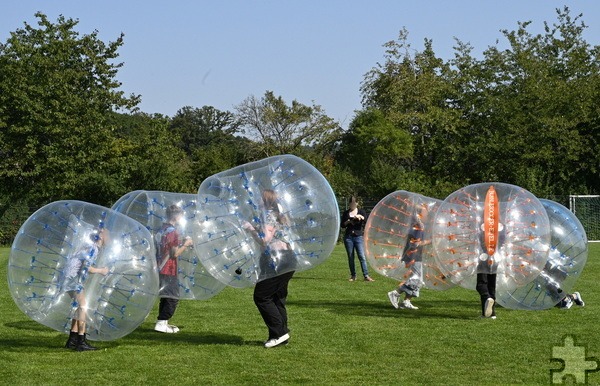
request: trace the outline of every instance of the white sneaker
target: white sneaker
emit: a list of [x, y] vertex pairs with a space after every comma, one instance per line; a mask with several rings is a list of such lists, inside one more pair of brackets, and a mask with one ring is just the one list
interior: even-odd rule
[[576, 305], [583, 307], [585, 304], [579, 292], [574, 292], [572, 296], [573, 296], [573, 301], [574, 301]]
[[409, 309], [417, 310], [419, 308], [415, 306], [413, 305], [412, 305], [411, 301], [407, 299], [405, 299], [402, 304], [402, 308]]
[[279, 345], [288, 341], [290, 337], [287, 333], [282, 336], [278, 338], [274, 339], [271, 339], [266, 342], [265, 341], [264, 347], [267, 348], [271, 348]]
[[400, 295], [395, 290], [388, 292], [388, 297], [393, 307], [397, 309], [399, 308], [399, 297]]
[[155, 331], [166, 333], [175, 333], [179, 332], [179, 328], [173, 325], [169, 325], [167, 320], [158, 320], [154, 328]]
[[493, 310], [494, 300], [493, 298], [488, 298], [485, 303], [484, 308], [484, 316], [487, 317], [491, 317], [492, 315]]

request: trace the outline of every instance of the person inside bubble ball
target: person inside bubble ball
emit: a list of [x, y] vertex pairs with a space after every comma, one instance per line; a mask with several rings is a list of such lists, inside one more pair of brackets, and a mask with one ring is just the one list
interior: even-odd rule
[[[423, 205], [419, 213], [411, 217], [411, 225], [401, 260], [409, 271], [409, 278], [403, 282], [394, 290], [388, 292], [388, 297], [394, 308], [419, 309], [410, 302], [413, 297], [419, 297], [419, 293], [423, 283], [422, 252], [423, 246], [431, 243], [431, 240], [424, 240], [424, 224], [428, 215], [428, 209], [426, 205]], [[401, 304], [399, 302], [400, 297], [403, 292], [406, 296]]]
[[564, 292], [560, 284], [567, 278], [568, 274], [557, 264], [552, 264], [551, 260], [547, 260], [544, 268], [540, 274], [540, 277], [544, 279], [547, 293], [553, 299], [560, 299], [555, 305], [555, 307], [563, 309], [570, 309], [574, 304], [583, 307], [585, 304], [579, 292], [575, 292], [571, 294]]
[[158, 315], [154, 330], [159, 332], [168, 333], [175, 333], [179, 332], [179, 328], [168, 323], [171, 318], [175, 313], [179, 300], [178, 261], [179, 256], [188, 248], [193, 244], [191, 238], [187, 237], [181, 240], [177, 225], [184, 213], [182, 209], [178, 206], [173, 204], [167, 207], [166, 213], [167, 221], [162, 224], [161, 228], [154, 237], [156, 243], [157, 261], [159, 273], [159, 294], [160, 298]]
[[352, 196], [349, 204], [349, 208], [342, 213], [341, 223], [341, 227], [345, 228], [344, 239], [344, 243], [348, 258], [350, 273], [350, 277], [349, 281], [354, 282], [356, 279], [356, 272], [354, 255], [356, 251], [362, 270], [364, 281], [370, 282], [375, 281], [369, 276], [364, 247], [364, 241], [363, 237], [367, 216], [366, 212], [362, 208], [358, 208], [356, 198]]
[[90, 235], [91, 244], [79, 250], [75, 253], [69, 256], [64, 271], [65, 280], [63, 284], [63, 288], [73, 300], [73, 304], [77, 306], [75, 312], [75, 316], [71, 321], [71, 327], [69, 337], [64, 347], [78, 351], [83, 351], [96, 350], [97, 348], [90, 345], [86, 338], [86, 328], [87, 306], [84, 284], [88, 274], [96, 274], [107, 275], [109, 271], [107, 267], [94, 267], [93, 264], [95, 263], [102, 248], [106, 242], [107, 234], [106, 229], [102, 228], [93, 231]]
[[256, 227], [247, 222], [243, 226], [263, 248], [259, 262], [259, 277], [254, 289], [253, 300], [268, 330], [268, 338], [264, 344], [264, 348], [271, 348], [283, 344], [287, 344], [290, 338], [286, 305], [289, 283], [295, 272], [296, 257], [291, 247], [289, 237], [285, 229], [290, 225], [290, 221], [284, 213], [278, 199], [276, 192], [270, 189], [264, 189], [261, 194], [262, 201], [260, 221], [255, 221]]
[[503, 253], [503, 245], [505, 238], [504, 225], [498, 222], [498, 238], [495, 253], [491, 256], [486, 253], [484, 224], [481, 225], [480, 240], [480, 244], [483, 251], [479, 256], [476, 281], [476, 289], [480, 296], [482, 314], [480, 318], [487, 318], [496, 319], [496, 280], [497, 276], [496, 271], [498, 263], [497, 259], [500, 253]]

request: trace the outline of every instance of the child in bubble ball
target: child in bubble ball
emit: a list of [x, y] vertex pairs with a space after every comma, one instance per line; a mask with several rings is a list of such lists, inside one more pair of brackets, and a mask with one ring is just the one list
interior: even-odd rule
[[559, 284], [566, 279], [568, 275], [558, 264], [552, 264], [551, 260], [548, 260], [545, 265], [540, 275], [545, 280], [547, 293], [554, 299], [561, 299], [556, 303], [555, 307], [563, 309], [570, 309], [574, 304], [583, 307], [585, 304], [579, 292], [575, 292], [571, 294], [565, 293]]
[[189, 236], [181, 241], [177, 225], [184, 213], [182, 209], [178, 206], [173, 204], [167, 207], [166, 214], [167, 220], [162, 226], [160, 230], [155, 236], [157, 257], [157, 261], [159, 272], [159, 294], [160, 298], [158, 315], [154, 330], [159, 332], [168, 333], [175, 333], [179, 332], [179, 328], [168, 323], [170, 318], [174, 315], [179, 301], [178, 260], [179, 256], [188, 248], [192, 246], [193, 242]]
[[92, 242], [91, 246], [85, 247], [68, 257], [64, 272], [65, 280], [63, 284], [63, 288], [69, 295], [77, 306], [75, 313], [76, 317], [72, 319], [69, 337], [64, 347], [78, 351], [85, 351], [96, 350], [97, 348], [90, 345], [86, 338], [86, 324], [87, 308], [84, 288], [84, 284], [88, 273], [95, 274], [107, 275], [109, 271], [107, 267], [96, 267], [92, 266], [97, 259], [102, 248], [105, 244], [107, 235], [105, 229], [100, 229], [91, 233], [90, 237]]
[[264, 344], [264, 348], [272, 348], [283, 344], [287, 344], [290, 339], [286, 303], [288, 292], [288, 285], [294, 274], [295, 264], [295, 255], [289, 243], [285, 228], [289, 225], [289, 221], [282, 211], [276, 192], [270, 189], [264, 189], [261, 195], [262, 201], [262, 217], [257, 229], [248, 222], [244, 226], [264, 249], [259, 262], [259, 279], [254, 288], [253, 300], [268, 330], [268, 339]]
[[[420, 289], [423, 284], [422, 251], [424, 245], [430, 244], [432, 240], [424, 240], [424, 223], [428, 215], [428, 211], [427, 206], [423, 205], [419, 214], [411, 218], [411, 226], [407, 238], [406, 246], [401, 260], [410, 271], [408, 279], [399, 285], [397, 289], [388, 292], [388, 297], [394, 308], [415, 309], [419, 309], [410, 302], [413, 297], [419, 297]], [[400, 305], [399, 299], [402, 293], [406, 296]]]

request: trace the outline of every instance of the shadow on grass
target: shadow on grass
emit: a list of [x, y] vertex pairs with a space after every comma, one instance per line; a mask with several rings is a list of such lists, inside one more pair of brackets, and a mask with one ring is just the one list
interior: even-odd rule
[[395, 309], [387, 302], [377, 301], [341, 301], [319, 300], [290, 300], [287, 305], [311, 308], [321, 308], [326, 309], [330, 312], [343, 315], [350, 315], [370, 317], [399, 317], [411, 319], [416, 318], [460, 319], [471, 320], [479, 317], [480, 305], [478, 301], [459, 300], [437, 301], [419, 301], [418, 306], [419, 310]]
[[[246, 341], [240, 336], [225, 334], [190, 332], [181, 331], [176, 334], [168, 334], [157, 332], [150, 328], [139, 327], [131, 333], [121, 338], [111, 341], [94, 341], [94, 344], [102, 348], [118, 346], [122, 344], [135, 345], [146, 345], [151, 342], [155, 343], [159, 342], [195, 345], [234, 345], [238, 346], [249, 345], [258, 345], [262, 346], [265, 342], [253, 341]], [[5, 323], [4, 326], [11, 329], [31, 331], [35, 333], [31, 335], [19, 334], [18, 332], [14, 338], [6, 339], [0, 339], [0, 346], [1, 350], [17, 352], [24, 350], [28, 350], [32, 347], [55, 350], [64, 346], [68, 335], [66, 334], [53, 335], [58, 332], [32, 320], [24, 320], [22, 321]], [[39, 332], [46, 334], [37, 334]], [[54, 336], [47, 336], [51, 334]]]
[[183, 330], [175, 334], [169, 334], [158, 332], [151, 328], [139, 328], [122, 339], [129, 344], [134, 344], [138, 343], [145, 345], [151, 342], [159, 342], [183, 344], [196, 345], [234, 345], [238, 346], [249, 345], [254, 345], [254, 342], [245, 341], [241, 336], [227, 334], [223, 334], [194, 332], [187, 332]]

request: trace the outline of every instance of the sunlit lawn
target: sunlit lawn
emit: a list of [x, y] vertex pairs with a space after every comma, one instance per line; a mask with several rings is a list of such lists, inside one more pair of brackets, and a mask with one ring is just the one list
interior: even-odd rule
[[[498, 309], [498, 320], [480, 320], [478, 293], [460, 288], [443, 291], [423, 290], [421, 297], [412, 302], [420, 307], [418, 311], [396, 310], [389, 304], [386, 293], [395, 287], [396, 281], [373, 274], [375, 282], [347, 282], [348, 271], [344, 248], [339, 244], [329, 259], [319, 267], [296, 275], [290, 284], [289, 309], [291, 337], [289, 346], [265, 350], [262, 344], [268, 334], [252, 301], [252, 289], [227, 288], [213, 298], [205, 301], [182, 301], [172, 322], [182, 328], [179, 334], [160, 334], [152, 330], [156, 314], [156, 307], [144, 323], [132, 333], [116, 341], [95, 343], [103, 350], [79, 353], [62, 348], [67, 336], [32, 321], [18, 309], [11, 297], [6, 281], [0, 287], [0, 346], [0, 384], [21, 385], [73, 384], [86, 385], [132, 385], [141, 384], [174, 385], [194, 384], [198, 385], [336, 384], [354, 385], [365, 384], [388, 385], [423, 384], [551, 384], [551, 369], [560, 369], [561, 363], [552, 360], [552, 347], [562, 346], [566, 336], [573, 336], [576, 344], [586, 347], [586, 356], [600, 358], [600, 335], [598, 331], [600, 297], [596, 289], [600, 280], [600, 244], [590, 244], [588, 263], [576, 286], [586, 301], [586, 306], [564, 310], [555, 309], [533, 312]], [[0, 250], [0, 276], [6, 278], [9, 249]], [[600, 384], [600, 372], [589, 372], [589, 384]]]

